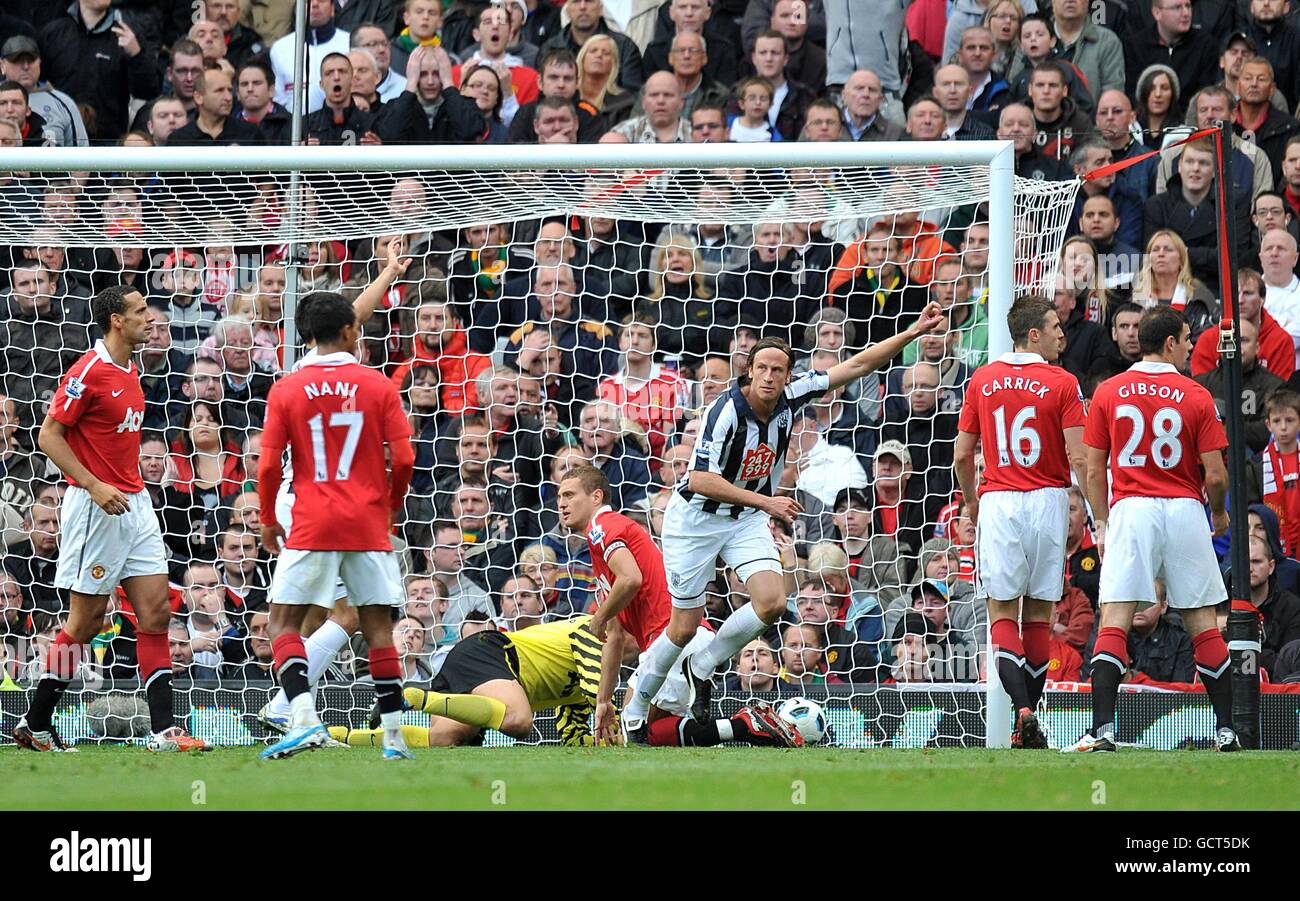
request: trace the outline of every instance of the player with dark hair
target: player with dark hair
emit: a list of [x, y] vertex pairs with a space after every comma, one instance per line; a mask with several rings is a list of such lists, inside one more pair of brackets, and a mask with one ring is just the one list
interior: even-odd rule
[[[335, 587], [332, 609], [321, 606], [309, 608], [301, 625], [307, 654], [309, 684], [314, 686], [325, 669], [359, 627], [355, 611], [348, 605], [345, 587], [340, 582]], [[376, 278], [352, 303], [359, 325], [365, 325], [393, 284], [404, 275], [411, 259], [403, 256], [403, 238], [397, 237], [387, 243], [385, 265]], [[317, 298], [326, 296], [326, 292], [313, 292], [299, 298], [295, 310], [295, 326], [303, 342], [310, 349], [294, 364], [293, 371], [311, 363], [317, 356], [310, 312]], [[287, 731], [290, 719], [289, 699], [282, 689], [259, 711], [258, 720], [270, 730], [280, 733]], [[294, 501], [292, 464], [286, 460], [283, 481], [275, 500], [275, 518], [287, 533], [291, 532]]]
[[[1128, 663], [1127, 638], [1137, 606], [1157, 603], [1156, 580], [1163, 582], [1169, 606], [1180, 613], [1192, 641], [1195, 664], [1214, 709], [1217, 726], [1216, 746], [1221, 752], [1241, 749], [1231, 723], [1230, 653], [1217, 627], [1215, 606], [1227, 598], [1210, 537], [1227, 532], [1227, 476], [1223, 453], [1228, 441], [1213, 399], [1206, 389], [1184, 374], [1192, 347], [1188, 322], [1181, 313], [1165, 305], [1146, 310], [1138, 326], [1142, 361], [1097, 387], [1084, 436], [1087, 452], [1087, 488], [1096, 528], [1097, 550], [1103, 561], [1099, 591], [1100, 614], [1092, 661], [1093, 727], [1065, 752], [1115, 752], [1114, 722], [1117, 693]], [[1213, 529], [1206, 521], [1203, 498], [1208, 495]]]
[[[281, 555], [270, 590], [270, 634], [277, 676], [290, 702], [291, 720], [285, 737], [262, 752], [265, 759], [287, 757], [328, 743], [331, 738], [315, 712], [301, 627], [310, 605], [330, 607], [340, 578], [369, 647], [369, 666], [384, 727], [384, 759], [410, 758], [400, 732], [402, 669], [392, 642], [391, 610], [405, 598], [389, 534], [395, 514], [401, 510], [415, 463], [410, 427], [394, 385], [380, 373], [359, 364], [353, 354], [361, 333], [354, 306], [339, 294], [320, 291], [305, 318], [317, 346], [315, 355], [274, 386], [269, 394], [258, 479], [262, 516], [262, 545], [269, 553]], [[293, 463], [294, 526], [288, 538], [276, 518], [275, 501], [282, 475], [282, 455], [287, 447]], [[347, 529], [340, 529], [336, 511], [348, 509]]]
[[768, 525], [771, 517], [791, 523], [803, 510], [792, 497], [774, 493], [782, 474], [795, 416], [804, 405], [829, 391], [856, 381], [886, 364], [915, 339], [938, 328], [945, 319], [939, 303], [931, 302], [910, 327], [823, 372], [811, 371], [793, 379], [794, 351], [780, 339], [761, 338], [749, 352], [746, 372], [731, 389], [716, 397], [706, 410], [691, 467], [675, 487], [664, 516], [662, 538], [673, 608], [666, 633], [669, 638], [645, 662], [646, 691], [653, 696], [697, 630], [703, 616], [706, 589], [715, 577], [718, 556], [738, 573], [751, 600], [731, 614], [707, 647], [684, 660], [692, 718], [702, 723], [710, 717], [711, 680], [716, 668], [777, 620], [787, 608], [783, 566]]
[[53, 711], [80, 666], [84, 647], [100, 631], [110, 595], [120, 584], [136, 616], [137, 661], [150, 712], [151, 734], [145, 747], [157, 753], [211, 749], [175, 724], [168, 628], [170, 614], [167, 557], [160, 526], [138, 466], [145, 401], [132, 353], [146, 341], [150, 325], [145, 298], [134, 288], [114, 285], [98, 293], [91, 302], [92, 316], [104, 336], [68, 370], [52, 399], [38, 437], [39, 448], [61, 469], [70, 483], [61, 508], [62, 532], [54, 586], [70, 590], [70, 611], [67, 621], [50, 646], [45, 670], [26, 712], [11, 734], [18, 745], [36, 751], [67, 751], [52, 722]]
[[[770, 705], [761, 702], [747, 707], [729, 720], [681, 722], [689, 703], [689, 686], [680, 668], [664, 679], [651, 679], [645, 674], [646, 663], [671, 643], [665, 633], [673, 610], [659, 550], [645, 530], [606, 504], [612, 490], [604, 473], [589, 464], [573, 469], [558, 486], [558, 507], [562, 523], [573, 532], [585, 533], [597, 579], [598, 608], [588, 628], [604, 645], [600, 685], [596, 705], [595, 726], [598, 739], [614, 738], [613, 695], [628, 635], [643, 651], [626, 700], [622, 732], [630, 743], [662, 745], [691, 744], [709, 745], [731, 740], [786, 747], [802, 745], [802, 738], [777, 717]], [[701, 623], [685, 648], [687, 654], [706, 649], [712, 640], [712, 629]]]
[[[1069, 523], [1069, 491], [1072, 468], [1082, 485], [1086, 479], [1082, 438], [1086, 414], [1077, 378], [1054, 364], [1064, 343], [1062, 326], [1051, 300], [1029, 295], [1015, 300], [1007, 316], [1014, 351], [976, 370], [967, 386], [954, 453], [954, 467], [970, 519], [977, 524], [977, 593], [986, 596], [996, 671], [1016, 710], [1013, 747], [1046, 748], [1048, 743], [1035, 715], [1046, 679], [1054, 605], [1061, 599]], [[975, 460], [977, 444], [983, 444], [984, 477], [976, 489]]]

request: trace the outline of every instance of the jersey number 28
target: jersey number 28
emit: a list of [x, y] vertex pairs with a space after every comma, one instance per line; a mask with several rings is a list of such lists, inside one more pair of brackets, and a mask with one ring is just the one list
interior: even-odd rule
[[[1184, 454], [1180, 438], [1183, 423], [1179, 411], [1171, 407], [1164, 407], [1157, 410], [1151, 418], [1151, 437], [1149, 450], [1152, 461], [1161, 469], [1171, 469], [1177, 466]], [[1142, 410], [1135, 405], [1123, 404], [1115, 408], [1116, 418], [1130, 420], [1133, 427], [1132, 434], [1117, 455], [1117, 464], [1122, 467], [1143, 467], [1147, 464], [1148, 455], [1136, 453], [1145, 435], [1146, 427]]]
[[[360, 411], [334, 412], [329, 415], [329, 428], [348, 428], [336, 470], [333, 475], [334, 481], [347, 481], [364, 423], [364, 413]], [[330, 476], [326, 456], [323, 414], [318, 413], [308, 420], [311, 432], [314, 467], [314, 481], [319, 482], [330, 481]]]

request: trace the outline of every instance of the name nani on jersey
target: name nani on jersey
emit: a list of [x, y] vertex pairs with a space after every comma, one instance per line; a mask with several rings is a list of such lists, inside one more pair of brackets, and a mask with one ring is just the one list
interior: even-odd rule
[[313, 399], [323, 396], [338, 396], [355, 399], [358, 388], [358, 384], [339, 381], [334, 382], [332, 388], [330, 382], [323, 380], [320, 384], [305, 382], [303, 388], [308, 399]]
[[1044, 384], [1037, 379], [1006, 376], [999, 379], [994, 379], [983, 386], [982, 391], [983, 396], [991, 396], [998, 391], [1013, 390], [1019, 390], [1028, 391], [1035, 394], [1040, 398], [1046, 398], [1050, 391], [1050, 386]]

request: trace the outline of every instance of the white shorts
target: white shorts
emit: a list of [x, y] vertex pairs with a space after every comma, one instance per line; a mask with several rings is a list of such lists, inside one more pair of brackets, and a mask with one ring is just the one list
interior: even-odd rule
[[1213, 549], [1211, 532], [1202, 503], [1192, 498], [1160, 498], [1131, 497], [1121, 499], [1111, 507], [1100, 577], [1099, 603], [1137, 602], [1144, 604], [1156, 603], [1154, 582], [1157, 578], [1164, 582], [1166, 598], [1171, 609], [1190, 609], [1215, 605], [1227, 599], [1227, 592]]
[[113, 592], [122, 580], [137, 576], [168, 574], [167, 555], [160, 527], [148, 490], [126, 495], [130, 510], [120, 515], [109, 515], [96, 505], [87, 490], [70, 485], [65, 495], [60, 509], [60, 543], [54, 586], [89, 595], [107, 595]]
[[403, 601], [404, 594], [396, 555], [390, 551], [337, 551], [286, 549], [281, 552], [268, 597], [270, 603], [292, 605], [310, 604], [328, 608], [334, 607], [337, 584], [341, 581], [350, 604], [357, 607], [370, 605], [397, 606]]
[[761, 512], [747, 513], [737, 519], [701, 511], [674, 493], [664, 513], [662, 547], [673, 607], [694, 608], [704, 606], [706, 589], [717, 575], [716, 560], [720, 555], [728, 566], [736, 570], [742, 583], [759, 571], [783, 572], [780, 556], [769, 529], [770, 516]]
[[[277, 493], [275, 504], [275, 514], [277, 523], [284, 529], [286, 541], [291, 533], [294, 501], [295, 495], [283, 485]], [[348, 596], [347, 589], [340, 579], [336, 584], [331, 599], [331, 605], [341, 600], [346, 600]]]
[[[689, 698], [689, 689], [682, 666], [682, 661], [692, 654], [699, 652], [710, 644], [716, 633], [700, 625], [670, 671], [659, 691], [651, 702], [653, 706], [668, 713], [680, 716], [688, 716]], [[646, 660], [647, 652], [643, 651], [640, 656], [637, 671], [629, 678], [628, 692], [635, 691], [636, 681]]]
[[1010, 601], [1025, 597], [1056, 602], [1062, 597], [1069, 513], [1068, 491], [1064, 488], [1050, 487], [1025, 492], [1011, 491], [991, 491], [980, 496], [976, 543], [977, 563], [977, 596], [1000, 601]]

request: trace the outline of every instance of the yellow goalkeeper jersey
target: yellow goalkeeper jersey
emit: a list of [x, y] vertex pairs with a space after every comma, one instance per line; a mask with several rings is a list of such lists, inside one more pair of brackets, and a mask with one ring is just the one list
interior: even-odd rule
[[602, 645], [587, 627], [591, 616], [584, 615], [571, 619], [545, 623], [507, 634], [509, 644], [517, 653], [519, 664], [518, 678], [534, 711], [555, 707], [560, 736], [565, 745], [587, 744], [592, 742], [588, 718], [594, 712], [600, 678]]

